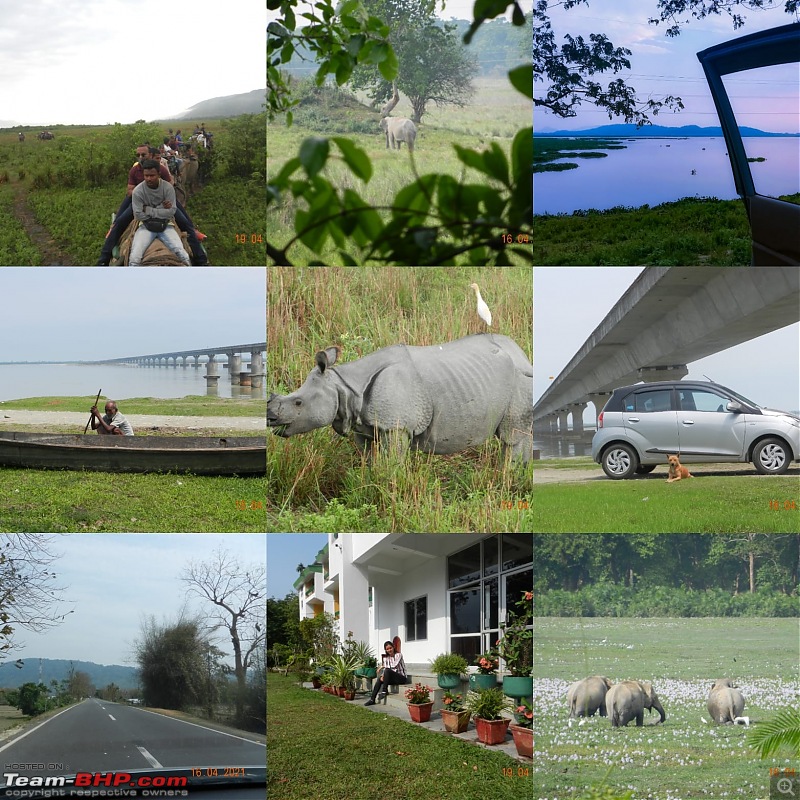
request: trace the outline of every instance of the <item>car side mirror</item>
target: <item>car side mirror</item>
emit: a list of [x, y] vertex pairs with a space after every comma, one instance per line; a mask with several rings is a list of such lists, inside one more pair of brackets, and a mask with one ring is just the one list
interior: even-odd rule
[[727, 403], [726, 410], [730, 412], [739, 413], [742, 411], [742, 407], [740, 403], [734, 400], [731, 400]]

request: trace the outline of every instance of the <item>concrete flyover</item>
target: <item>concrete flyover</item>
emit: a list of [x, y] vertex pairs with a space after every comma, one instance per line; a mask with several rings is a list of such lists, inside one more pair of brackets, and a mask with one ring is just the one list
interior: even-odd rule
[[[646, 267], [534, 406], [534, 424], [544, 434], [565, 434], [568, 430], [568, 417], [573, 415], [573, 433], [582, 431], [582, 410], [591, 402], [598, 416], [613, 388], [642, 381], [671, 380], [688, 375], [687, 364], [796, 322], [800, 319], [800, 267]], [[546, 343], [537, 342], [534, 346], [543, 347]]]
[[[92, 363], [121, 363], [145, 366], [169, 366], [176, 367], [180, 364], [185, 368], [193, 359], [193, 367], [198, 369], [202, 362], [206, 365], [206, 381], [209, 386], [215, 386], [219, 378], [217, 359], [222, 355], [226, 356], [231, 384], [259, 388], [263, 388], [265, 375], [264, 356], [266, 352], [266, 342], [257, 343], [167, 352], [110, 359]], [[250, 355], [249, 370], [242, 370], [242, 356], [245, 352]], [[205, 362], [200, 361], [205, 356]]]

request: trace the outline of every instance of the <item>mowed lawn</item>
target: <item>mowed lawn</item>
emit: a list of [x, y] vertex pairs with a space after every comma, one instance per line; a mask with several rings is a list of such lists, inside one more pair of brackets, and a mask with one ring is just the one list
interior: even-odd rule
[[[746, 744], [747, 729], [742, 726], [716, 726], [702, 721], [709, 718], [705, 702], [712, 682], [721, 677], [733, 678], [747, 701], [744, 712], [755, 727], [798, 701], [800, 659], [799, 622], [797, 618], [659, 618], [637, 619], [584, 618], [537, 618], [535, 622], [535, 666], [534, 699], [535, 740], [534, 779], [537, 800], [576, 798], [588, 787], [604, 785], [620, 791], [633, 790], [632, 800], [720, 800], [724, 799], [765, 800], [769, 797], [769, 768], [797, 767], [797, 761], [786, 748], [767, 760], [760, 760]], [[597, 716], [569, 728], [566, 692], [571, 682], [593, 674], [608, 676], [613, 682], [630, 679], [650, 680], [666, 712], [665, 724], [654, 726], [659, 714], [645, 712], [644, 727], [611, 728], [609, 719]]]
[[269, 673], [267, 681], [267, 709], [268, 797], [273, 800], [459, 800], [532, 800], [533, 788], [530, 766], [527, 777], [503, 777], [503, 768], [516, 772], [521, 763], [500, 752], [492, 752], [465, 742], [419, 728], [410, 723], [365, 709], [362, 701], [349, 703], [322, 693], [300, 688], [295, 678]]

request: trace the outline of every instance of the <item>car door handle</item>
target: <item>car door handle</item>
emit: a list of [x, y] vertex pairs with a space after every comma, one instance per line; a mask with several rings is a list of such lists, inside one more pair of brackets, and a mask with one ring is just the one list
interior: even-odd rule
[[685, 425], [693, 425], [695, 421], [691, 420], [682, 420], [682, 424]]
[[629, 417], [627, 421], [630, 422], [638, 422], [641, 420], [637, 417]]

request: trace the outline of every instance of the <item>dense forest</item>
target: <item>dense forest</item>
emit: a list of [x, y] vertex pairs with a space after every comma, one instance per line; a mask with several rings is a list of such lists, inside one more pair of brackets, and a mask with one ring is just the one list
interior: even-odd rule
[[798, 594], [798, 570], [800, 566], [800, 534], [534, 534], [534, 571], [536, 616], [747, 616], [800, 616], [800, 598]]

